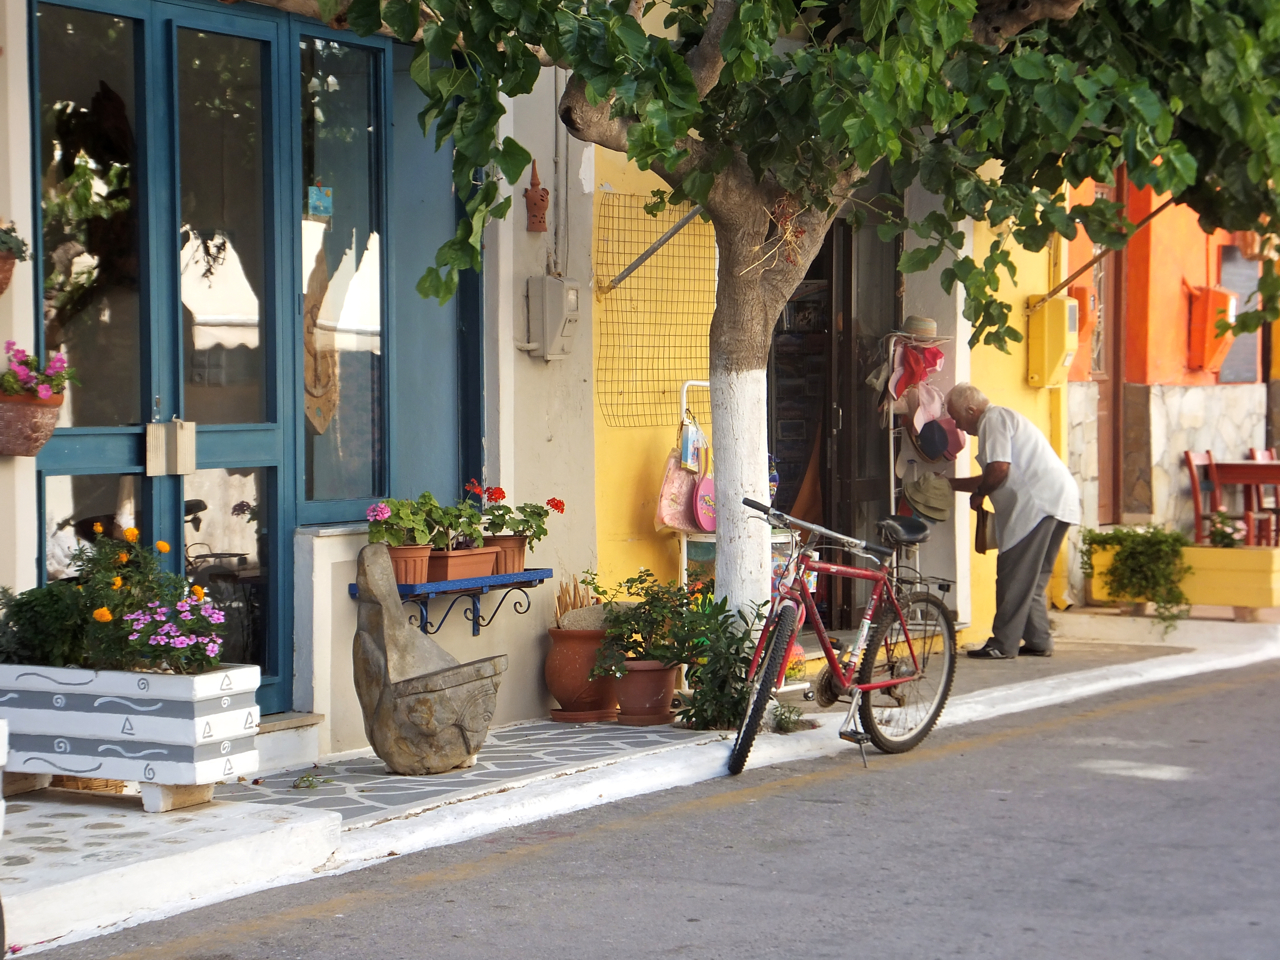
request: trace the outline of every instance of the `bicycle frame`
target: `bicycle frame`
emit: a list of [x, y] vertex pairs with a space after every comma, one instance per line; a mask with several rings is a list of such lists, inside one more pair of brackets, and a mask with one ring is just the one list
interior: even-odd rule
[[[810, 618], [829, 667], [844, 689], [852, 688], [864, 692], [896, 686], [920, 677], [920, 665], [910, 631], [887, 574], [883, 569], [873, 570], [822, 561], [816, 557], [814, 548], [806, 547], [794, 552], [779, 582], [778, 595], [771, 605], [755, 650], [749, 672], [749, 678], [754, 678], [764, 652], [769, 633], [783, 604], [790, 602], [798, 608], [796, 627], [788, 641], [779, 676], [774, 680], [778, 686], [782, 685], [790, 652], [806, 619]], [[805, 577], [810, 572], [870, 581], [875, 585], [859, 626], [855, 648], [846, 668], [841, 664], [816, 607]], [[853, 684], [854, 678], [870, 637], [870, 632], [881, 603], [886, 596], [901, 626], [911, 658], [913, 670], [912, 675], [866, 684]]]

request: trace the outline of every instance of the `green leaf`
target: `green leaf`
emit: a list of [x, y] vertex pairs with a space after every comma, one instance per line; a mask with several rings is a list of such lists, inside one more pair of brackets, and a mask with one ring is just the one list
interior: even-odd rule
[[409, 41], [414, 39], [420, 26], [419, 0], [386, 0], [382, 13], [382, 18], [401, 41]]
[[[383, 21], [379, 0], [353, 0], [346, 12], [347, 25], [359, 36], [369, 36], [381, 29]], [[325, 2], [321, 1], [321, 17], [327, 21], [333, 19], [324, 15]], [[333, 6], [338, 6], [338, 0], [334, 0]]]
[[527, 150], [511, 137], [505, 137], [500, 150], [495, 157], [495, 161], [508, 183], [515, 184], [533, 159]]
[[332, 22], [337, 16], [341, 9], [342, 4], [342, 0], [318, 0], [319, 18], [326, 23]]
[[860, 10], [864, 36], [869, 38], [880, 34], [888, 24], [897, 5], [897, 0], [860, 0]]

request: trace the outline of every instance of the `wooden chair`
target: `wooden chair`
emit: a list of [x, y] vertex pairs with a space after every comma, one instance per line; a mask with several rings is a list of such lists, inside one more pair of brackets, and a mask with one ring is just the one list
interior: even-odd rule
[[[1280, 519], [1277, 515], [1280, 511], [1280, 485], [1255, 485], [1251, 488], [1253, 505], [1257, 511], [1265, 510], [1271, 513], [1273, 522], [1274, 538], [1270, 545], [1277, 546], [1276, 539], [1280, 539]], [[1275, 449], [1269, 449], [1249, 448], [1248, 459], [1263, 462], [1273, 462], [1277, 459]]]
[[[1250, 489], [1246, 489], [1244, 514], [1228, 515], [1229, 519], [1243, 524], [1246, 545], [1273, 545], [1275, 540], [1275, 516], [1269, 511], [1255, 508], [1256, 500]], [[1210, 487], [1210, 506], [1213, 513], [1223, 512], [1221, 489], [1211, 451], [1205, 451], [1206, 469]]]
[[1184, 456], [1189, 475], [1193, 513], [1193, 539], [1198, 544], [1208, 543], [1209, 515], [1219, 509], [1216, 484], [1212, 484], [1209, 510], [1206, 512], [1199, 471], [1201, 467], [1208, 467], [1211, 458], [1208, 453], [1198, 454], [1192, 451], [1185, 451]]

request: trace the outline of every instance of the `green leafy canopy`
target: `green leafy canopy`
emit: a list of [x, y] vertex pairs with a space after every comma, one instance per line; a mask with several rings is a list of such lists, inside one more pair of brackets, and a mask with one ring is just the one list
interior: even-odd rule
[[[455, 183], [468, 211], [418, 286], [423, 294], [447, 299], [456, 288], [458, 270], [480, 265], [482, 227], [488, 217], [505, 215], [509, 205], [491, 171], [514, 183], [530, 161], [526, 149], [497, 133], [504, 100], [531, 91], [541, 69], [535, 47], [572, 71], [591, 104], [605, 103], [626, 125], [626, 154], [641, 167], [682, 172], [669, 199], [705, 202], [714, 182], [742, 157], [757, 181], [771, 181], [800, 208], [833, 211], [851, 199], [839, 193], [853, 170], [857, 187], [880, 165], [887, 166], [897, 198], [914, 181], [942, 199], [939, 212], [909, 223], [902, 209], [882, 234], [911, 230], [921, 239], [899, 263], [904, 273], [928, 269], [950, 249], [956, 258], [941, 273], [945, 288], [963, 284], [974, 344], [1020, 339], [996, 293], [1003, 275], [1014, 278], [1008, 241], [1037, 252], [1057, 234], [1071, 240], [1082, 227], [1095, 242], [1119, 249], [1133, 232], [1119, 204], [1105, 199], [1068, 207], [1065, 187], [1091, 179], [1111, 185], [1123, 165], [1130, 183], [1172, 195], [1198, 212], [1203, 227], [1280, 232], [1276, 169], [1280, 161], [1280, 16], [1276, 0], [1087, 0], [1070, 19], [1032, 24], [998, 49], [973, 39], [977, 0], [740, 0], [718, 46], [723, 63], [717, 83], [701, 97], [686, 59], [702, 38], [712, 9], [704, 0], [667, 0], [665, 26], [675, 39], [646, 32], [625, 0], [432, 0], [422, 9], [409, 0], [355, 0], [344, 13], [351, 28], [366, 34], [385, 24], [404, 40], [422, 33], [411, 74], [425, 95], [424, 130], [434, 123], [437, 146], [453, 138]], [[1237, 317], [1237, 329], [1249, 330], [1280, 315], [1280, 277], [1269, 260], [1264, 263], [1260, 308]], [[995, 227], [997, 239], [987, 250], [966, 253], [960, 224], [968, 217]], [[336, 15], [341, 0], [322, 0]]]

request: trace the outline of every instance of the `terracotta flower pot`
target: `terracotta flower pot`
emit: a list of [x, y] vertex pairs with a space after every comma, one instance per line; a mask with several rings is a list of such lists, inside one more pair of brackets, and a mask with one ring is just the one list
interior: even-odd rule
[[614, 682], [619, 704], [618, 724], [633, 726], [644, 726], [670, 723], [674, 716], [671, 706], [675, 691], [678, 670], [678, 666], [666, 667], [659, 661], [627, 660], [625, 674]]
[[4, 293], [10, 284], [16, 262], [16, 257], [10, 253], [0, 253], [0, 296]]
[[548, 689], [560, 705], [560, 709], [551, 709], [551, 719], [562, 722], [594, 722], [615, 720], [618, 711], [613, 679], [608, 677], [591, 679], [590, 675], [605, 634], [603, 630], [569, 630], [549, 628], [552, 645], [545, 662], [544, 675]]
[[397, 584], [421, 584], [429, 581], [429, 559], [433, 553], [431, 545], [415, 545], [388, 546]]
[[449, 580], [470, 579], [493, 575], [496, 557], [499, 548], [490, 546], [475, 548], [457, 549], [450, 551], [434, 550], [429, 560], [429, 572], [428, 581], [433, 582]]
[[485, 541], [487, 545], [498, 547], [498, 551], [494, 574], [504, 574], [519, 573], [525, 571], [525, 556], [528, 537], [513, 535], [498, 535], [486, 536]]
[[35, 456], [52, 435], [57, 422], [59, 409], [63, 402], [64, 394], [56, 394], [48, 399], [41, 399], [33, 394], [25, 393], [11, 396], [0, 392], [0, 456]]

